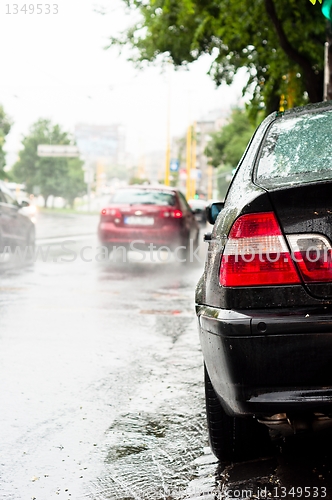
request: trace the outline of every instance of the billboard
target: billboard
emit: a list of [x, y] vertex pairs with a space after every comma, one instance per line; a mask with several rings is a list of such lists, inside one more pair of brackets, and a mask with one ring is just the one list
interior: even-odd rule
[[119, 164], [124, 156], [124, 131], [122, 126], [118, 125], [99, 125], [79, 124], [75, 126], [75, 132], [74, 132], [76, 143], [82, 155], [88, 157], [92, 160], [96, 160], [102, 158], [113, 164]]

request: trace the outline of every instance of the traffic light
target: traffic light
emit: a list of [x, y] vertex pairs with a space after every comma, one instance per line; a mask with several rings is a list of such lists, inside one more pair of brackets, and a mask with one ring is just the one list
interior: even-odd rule
[[323, 0], [322, 8], [322, 12], [325, 17], [329, 20], [332, 21], [332, 0]]

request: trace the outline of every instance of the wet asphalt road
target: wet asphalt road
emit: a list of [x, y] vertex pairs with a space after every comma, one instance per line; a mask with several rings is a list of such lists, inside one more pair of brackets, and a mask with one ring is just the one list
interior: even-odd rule
[[[298, 437], [275, 447], [270, 456], [240, 464], [218, 464], [208, 448], [205, 420], [202, 360], [194, 314], [194, 288], [203, 268], [203, 262], [187, 266], [176, 263], [130, 262], [119, 264], [95, 261], [97, 216], [58, 216], [42, 215], [37, 222], [37, 240], [50, 250], [46, 262], [40, 260], [27, 266], [3, 265], [0, 276], [0, 427], [1, 445], [0, 468], [0, 499], [13, 500], [67, 500], [146, 499], [150, 500], [238, 498], [332, 498], [332, 438], [327, 433], [319, 437]], [[71, 253], [60, 248], [63, 239]], [[202, 242], [201, 257], [205, 254]]]

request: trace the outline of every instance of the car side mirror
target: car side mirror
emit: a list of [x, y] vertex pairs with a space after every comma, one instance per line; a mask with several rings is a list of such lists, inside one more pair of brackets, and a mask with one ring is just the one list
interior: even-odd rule
[[28, 201], [24, 200], [19, 204], [20, 208], [22, 208], [29, 207], [30, 205], [30, 203]]
[[206, 208], [207, 219], [209, 223], [213, 225], [215, 222], [220, 212], [224, 207], [224, 202], [215, 202], [217, 203], [213, 203]]

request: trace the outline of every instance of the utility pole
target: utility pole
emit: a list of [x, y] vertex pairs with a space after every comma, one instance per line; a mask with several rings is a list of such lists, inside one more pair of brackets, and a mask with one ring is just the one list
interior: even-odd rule
[[327, 101], [328, 92], [329, 80], [329, 75], [328, 60], [329, 42], [327, 41], [325, 42], [324, 51], [324, 85], [323, 100], [326, 101]]
[[322, 14], [327, 18], [326, 27], [326, 40], [324, 50], [324, 78], [323, 101], [332, 100], [332, 32], [331, 28], [332, 14], [332, 0], [324, 0], [322, 7]]
[[91, 187], [94, 177], [94, 173], [92, 167], [90, 158], [85, 159], [84, 174], [84, 181], [87, 185], [87, 211], [90, 212], [91, 210]]
[[196, 139], [196, 122], [194, 122], [192, 130], [192, 135], [193, 133], [192, 140], [192, 161], [191, 165], [192, 169], [191, 171], [194, 176], [192, 177], [191, 188], [191, 193], [190, 197], [192, 200], [195, 196], [196, 192], [196, 148], [197, 144]]
[[191, 154], [191, 147], [192, 129], [191, 125], [189, 125], [187, 130], [186, 149], [186, 175], [187, 173], [186, 181], [186, 198], [190, 200], [191, 194], [191, 163], [192, 159]]
[[332, 39], [330, 29], [327, 33], [327, 41], [325, 42], [324, 53], [324, 86], [323, 101], [332, 100]]
[[165, 173], [164, 184], [169, 187], [170, 183], [170, 157], [171, 150], [170, 127], [170, 119], [171, 97], [171, 74], [170, 61], [168, 64], [168, 84], [167, 107], [167, 116], [166, 129], [167, 127], [166, 134], [166, 145], [165, 168]]

